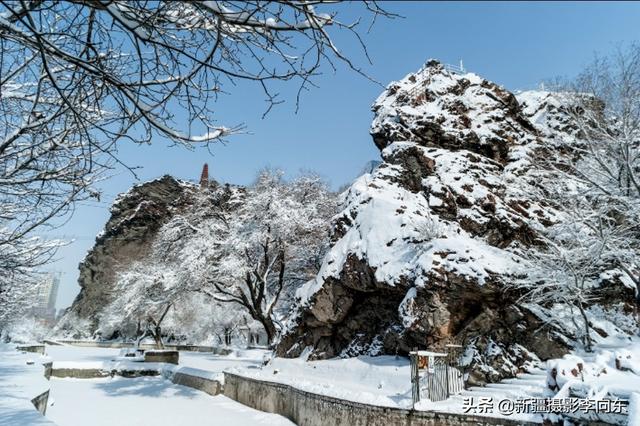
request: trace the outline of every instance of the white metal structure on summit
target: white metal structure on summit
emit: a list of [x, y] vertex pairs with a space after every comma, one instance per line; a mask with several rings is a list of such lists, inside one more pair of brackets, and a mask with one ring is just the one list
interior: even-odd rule
[[[410, 97], [414, 98], [418, 96], [421, 88], [425, 85], [423, 84], [429, 77], [422, 72], [425, 70], [426, 64], [421, 70], [416, 73], [416, 80], [415, 84], [405, 91]], [[466, 71], [462, 60], [460, 60], [459, 65], [446, 64], [442, 64], [444, 69], [451, 73], [458, 74], [464, 74]]]

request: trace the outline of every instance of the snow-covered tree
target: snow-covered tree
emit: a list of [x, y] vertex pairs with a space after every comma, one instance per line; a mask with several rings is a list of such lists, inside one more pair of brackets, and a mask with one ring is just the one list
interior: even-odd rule
[[178, 304], [188, 291], [188, 286], [180, 280], [176, 273], [165, 265], [154, 263], [137, 263], [119, 276], [115, 291], [119, 294], [112, 303], [105, 311], [101, 319], [101, 333], [108, 333], [116, 330], [122, 333], [135, 326], [135, 334], [140, 340], [148, 335], [153, 338], [158, 348], [163, 348], [163, 322], [174, 305]]
[[269, 340], [273, 341], [277, 333], [279, 319], [286, 315], [298, 286], [316, 274], [328, 243], [330, 220], [336, 210], [336, 197], [318, 176], [306, 174], [290, 182], [283, 180], [281, 172], [268, 170], [259, 174], [255, 183], [247, 188], [217, 185], [201, 188], [191, 188], [183, 206], [163, 225], [144, 259], [121, 272], [112, 294], [113, 302], [104, 309], [100, 321], [100, 333], [108, 338], [116, 332], [126, 336], [140, 335], [145, 329], [159, 344], [164, 336], [188, 337], [193, 340], [204, 340], [211, 334], [227, 345], [239, 327], [255, 327], [256, 322], [264, 328]]
[[174, 308], [170, 313], [170, 329], [175, 338], [190, 343], [197, 343], [211, 345], [221, 345], [228, 346], [238, 341], [242, 327], [252, 322], [245, 310], [232, 305], [212, 301], [210, 297], [198, 292], [192, 292], [182, 300], [180, 304], [176, 304]]
[[[280, 101], [272, 91], [274, 83], [298, 81], [301, 91], [311, 84], [323, 63], [341, 62], [360, 72], [332, 41], [336, 31], [353, 34], [355, 43], [360, 43], [357, 22], [343, 23], [336, 14], [344, 7], [312, 1], [261, 2], [193, 1], [80, 1], [67, 2], [17, 1], [0, 1], [0, 268], [4, 268], [2, 255], [53, 219], [72, 212], [75, 201], [101, 196], [94, 186], [115, 165], [121, 163], [116, 148], [119, 142], [148, 143], [159, 136], [179, 145], [209, 144], [241, 130], [241, 125], [226, 126], [216, 123], [214, 111], [218, 94], [241, 81], [252, 83], [266, 97], [268, 108]], [[373, 3], [361, 3], [362, 13], [374, 16], [387, 14]]]
[[[22, 317], [36, 301], [35, 295], [38, 291], [38, 285], [41, 281], [41, 276], [38, 272], [38, 268], [49, 261], [56, 248], [60, 246], [60, 242], [54, 241], [45, 241], [37, 237], [15, 239], [11, 244], [0, 244], [0, 333], [11, 321], [19, 321]], [[11, 232], [6, 229], [0, 229], [0, 235], [4, 232]]]
[[67, 311], [53, 327], [52, 335], [59, 339], [72, 339], [76, 340], [81, 339], [89, 339], [93, 337], [92, 322], [90, 319], [81, 317], [67, 307]]
[[214, 266], [207, 272], [207, 282], [213, 286], [212, 296], [218, 301], [234, 303], [246, 309], [252, 318], [263, 326], [270, 344], [275, 340], [279, 326], [279, 319], [285, 314], [288, 304], [278, 304], [284, 299], [291, 299], [296, 288], [316, 274], [328, 243], [329, 223], [336, 210], [336, 198], [319, 177], [311, 175], [301, 177], [291, 182], [284, 182], [281, 171], [264, 170], [258, 177], [256, 181], [246, 192], [238, 208], [228, 216], [226, 234], [216, 250]]
[[625, 231], [606, 215], [606, 209], [599, 210], [582, 209], [575, 205], [571, 216], [566, 216], [564, 220], [546, 229], [542, 240], [543, 248], [529, 251], [525, 256], [527, 272], [519, 286], [526, 291], [523, 300], [545, 306], [559, 304], [568, 309], [576, 331], [576, 337], [581, 340], [586, 350], [591, 351], [593, 344], [592, 327], [587, 312], [588, 307], [597, 300], [597, 289], [602, 283], [603, 279], [626, 277], [624, 271], [615, 268], [621, 263], [633, 258], [636, 254]]
[[556, 169], [565, 170], [565, 176], [575, 181], [578, 188], [574, 198], [581, 198], [580, 209], [583, 217], [599, 218], [598, 222], [592, 221], [586, 224], [591, 228], [597, 228], [601, 222], [617, 229], [615, 234], [623, 236], [619, 253], [612, 262], [636, 287], [636, 293], [640, 300], [640, 265], [637, 261], [640, 250], [640, 46], [634, 44], [624, 48], [620, 48], [608, 57], [598, 57], [579, 76], [566, 95], [572, 117], [578, 128], [578, 142], [571, 147], [571, 155], [560, 157]]
[[8, 328], [4, 330], [0, 330], [0, 341], [9, 341], [17, 343], [26, 343], [41, 342], [51, 335], [51, 326], [32, 316], [25, 316], [13, 321]]
[[38, 290], [38, 282], [34, 277], [22, 275], [18, 276], [13, 276], [4, 274], [0, 279], [0, 334], [8, 327], [17, 321], [19, 322], [32, 306], [35, 302], [35, 297]]
[[575, 121], [579, 127], [584, 144], [576, 148], [580, 155], [576, 167], [577, 175], [591, 186], [593, 190], [614, 197], [629, 197], [638, 201], [640, 196], [640, 45], [632, 45], [625, 49], [620, 49], [608, 57], [598, 58], [579, 76], [573, 86], [570, 99], [577, 107], [573, 109]]
[[234, 312], [229, 313], [200, 292], [207, 268], [207, 257], [219, 237], [226, 213], [224, 209], [227, 200], [235, 192], [228, 187], [200, 190], [195, 186], [185, 192], [184, 209], [173, 216], [160, 229], [146, 256], [136, 264], [127, 266], [119, 273], [115, 287], [111, 293], [111, 302], [102, 310], [99, 323], [99, 333], [106, 338], [117, 336], [140, 339], [146, 335], [152, 336], [160, 346], [163, 340], [172, 336], [178, 339], [186, 338], [192, 341], [203, 341], [216, 336], [215, 330], [223, 316], [236, 317]]
[[558, 222], [541, 232], [541, 246], [524, 254], [528, 265], [526, 277], [520, 285], [526, 290], [525, 300], [540, 304], [561, 303], [576, 314], [571, 316], [578, 330], [583, 330], [579, 337], [588, 351], [593, 342], [587, 309], [597, 298], [597, 287], [606, 281], [613, 281], [634, 289], [636, 297], [640, 297], [640, 224], [640, 104], [640, 46], [633, 45], [606, 58], [598, 58], [572, 83], [566, 86], [556, 96], [561, 100], [570, 119], [567, 137], [561, 140], [550, 139], [549, 151], [556, 154], [544, 156], [540, 162], [542, 171], [539, 182], [545, 199], [558, 211]]

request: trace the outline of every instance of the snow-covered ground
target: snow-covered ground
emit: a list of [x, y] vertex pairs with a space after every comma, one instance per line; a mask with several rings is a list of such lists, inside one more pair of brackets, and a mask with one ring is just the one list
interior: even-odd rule
[[[599, 344], [589, 353], [577, 351], [560, 359], [553, 359], [516, 377], [482, 387], [472, 387], [442, 402], [421, 401], [415, 408], [421, 410], [474, 414], [528, 421], [543, 421], [543, 415], [535, 413], [511, 413], [503, 415], [497, 405], [503, 400], [550, 398], [587, 398], [591, 400], [612, 399], [630, 400], [628, 425], [640, 425], [640, 358], [640, 339], [636, 338], [611, 336]], [[266, 366], [257, 369], [234, 368], [229, 371], [257, 379], [287, 384], [302, 390], [353, 401], [383, 406], [407, 408], [412, 406], [409, 362], [406, 358], [389, 356], [362, 357], [307, 362], [302, 359], [274, 359]], [[480, 398], [490, 398], [494, 408], [488, 412], [466, 411], [465, 402], [471, 398], [477, 402]], [[555, 367], [557, 373], [556, 380], [559, 388], [553, 392], [548, 385], [552, 381], [551, 372]], [[544, 415], [552, 420], [557, 419], [555, 415]], [[578, 370], [582, 364], [582, 375]]]
[[[31, 406], [30, 399], [51, 386], [51, 397], [47, 417], [61, 426], [81, 424], [114, 424], [126, 414], [126, 424], [181, 425], [187, 414], [191, 423], [196, 424], [215, 417], [223, 424], [291, 424], [283, 418], [256, 411], [221, 396], [212, 397], [204, 393], [172, 383], [161, 376], [130, 379], [116, 377], [112, 379], [60, 379], [44, 380], [40, 363], [48, 359], [61, 366], [112, 366], [120, 353], [118, 349], [63, 346], [47, 346], [48, 357], [20, 353], [3, 344], [0, 360], [0, 424], [14, 424], [9, 416], [26, 413], [29, 419], [25, 424], [48, 424]], [[352, 401], [390, 407], [408, 408], [412, 406], [409, 361], [404, 357], [385, 356], [306, 361], [302, 358], [294, 359], [276, 358], [263, 367], [264, 351], [235, 351], [227, 356], [181, 351], [179, 367], [166, 364], [162, 368], [175, 371], [180, 370], [219, 379], [225, 370], [257, 379], [287, 384], [302, 390]], [[446, 401], [434, 403], [421, 400], [416, 409], [461, 413], [465, 411], [465, 398], [491, 397], [493, 405], [504, 399], [542, 398], [575, 396], [581, 392], [590, 399], [617, 397], [631, 401], [629, 425], [640, 424], [635, 416], [640, 395], [640, 339], [618, 341], [610, 337], [589, 353], [579, 352], [545, 363], [541, 367], [486, 387], [472, 387]], [[521, 413], [504, 416], [511, 419], [541, 421], [542, 415]], [[560, 390], [553, 392], [548, 387], [553, 367], [558, 371], [556, 381]], [[497, 408], [491, 413], [474, 413], [479, 415], [502, 416]], [[582, 373], [575, 374], [578, 364], [582, 364]], [[34, 360], [34, 365], [27, 365], [26, 360]], [[129, 364], [142, 367], [141, 362]]]
[[[294, 424], [281, 416], [265, 413], [245, 406], [221, 395], [213, 397], [203, 392], [175, 384], [161, 376], [136, 378], [72, 379], [53, 378], [48, 382], [44, 377], [43, 362], [53, 361], [54, 366], [95, 368], [116, 365], [120, 349], [46, 345], [46, 356], [19, 353], [13, 345], [1, 344], [0, 349], [0, 425], [24, 426], [54, 425], [63, 426], [86, 425], [151, 425], [155, 426], [187, 424], [209, 424], [213, 418], [219, 424], [236, 426], [245, 425], [290, 425]], [[225, 358], [205, 353], [182, 352], [178, 369], [216, 378], [221, 377], [224, 369], [232, 367], [254, 368], [262, 363], [264, 351], [237, 351]], [[41, 416], [32, 405], [31, 399], [50, 388], [49, 404], [46, 417]], [[128, 363], [128, 367], [144, 367], [143, 363]], [[175, 366], [164, 364], [169, 370]]]
[[354, 358], [334, 359], [319, 361], [305, 361], [301, 358], [291, 359], [275, 358], [269, 364], [260, 369], [232, 368], [231, 372], [263, 380], [287, 384], [302, 390], [358, 402], [391, 407], [411, 407], [411, 397], [410, 367], [408, 359], [403, 357], [385, 356], [371, 357], [367, 355]]
[[97, 362], [109, 362], [115, 359], [120, 354], [120, 349], [114, 348], [103, 348], [81, 347], [66, 345], [46, 345], [45, 353], [55, 362], [71, 362], [75, 361], [86, 362], [90, 361]]
[[[187, 368], [200, 370], [207, 373], [207, 377], [223, 380], [223, 371], [232, 367], [256, 368], [262, 364], [266, 351], [257, 349], [247, 350], [238, 349], [225, 356], [215, 355], [211, 353], [181, 351], [179, 359], [179, 369], [183, 370]], [[121, 349], [111, 348], [80, 347], [67, 345], [56, 346], [52, 345], [46, 345], [46, 354], [54, 361], [54, 366], [61, 368], [101, 368], [110, 369], [119, 357]], [[127, 363], [132, 368], [143, 366], [139, 363]], [[172, 366], [164, 366], [168, 369]]]
[[23, 354], [15, 350], [14, 345], [0, 343], [0, 425], [23, 426], [44, 426], [53, 424], [36, 410], [30, 400], [49, 389], [49, 383], [44, 377], [42, 363], [45, 359], [37, 354], [29, 353]]
[[187, 387], [176, 385], [161, 377], [157, 376], [132, 379], [117, 377], [105, 379], [51, 379], [51, 388], [54, 404], [48, 408], [47, 417], [60, 426], [77, 426], [146, 425], [161, 426], [218, 424], [227, 426], [272, 425], [293, 425], [290, 421], [281, 416], [252, 409], [221, 395], [213, 397], [199, 391]]
[[249, 368], [247, 369], [257, 368], [262, 365], [266, 352], [265, 350], [253, 349], [249, 350], [236, 350], [230, 354], [225, 356], [214, 355], [210, 353], [190, 352], [180, 352], [180, 366], [190, 367], [220, 373], [225, 370], [235, 367]]

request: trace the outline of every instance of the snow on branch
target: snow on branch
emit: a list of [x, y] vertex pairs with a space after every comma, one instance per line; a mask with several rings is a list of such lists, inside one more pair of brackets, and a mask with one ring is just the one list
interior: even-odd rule
[[[95, 185], [116, 166], [126, 167], [135, 175], [134, 168], [123, 163], [115, 147], [122, 142], [149, 143], [160, 137], [182, 146], [209, 145], [245, 130], [242, 124], [225, 125], [217, 122], [216, 111], [223, 87], [243, 81], [254, 85], [258, 95], [267, 100], [267, 109], [281, 102], [271, 90], [272, 82], [297, 82], [302, 90], [309, 86], [324, 64], [334, 68], [334, 61], [343, 61], [357, 70], [349, 58], [338, 51], [331, 38], [339, 31], [350, 33], [360, 45], [356, 23], [341, 23], [337, 15], [346, 8], [338, 4], [313, 1], [261, 2], [193, 1], [87, 1], [47, 2], [35, 0], [22, 2], [0, 0], [0, 227], [11, 230], [0, 235], [0, 246], [14, 244], [50, 223], [52, 219], [72, 213], [74, 202], [100, 196]], [[372, 16], [392, 16], [374, 3], [358, 4], [364, 14]]]

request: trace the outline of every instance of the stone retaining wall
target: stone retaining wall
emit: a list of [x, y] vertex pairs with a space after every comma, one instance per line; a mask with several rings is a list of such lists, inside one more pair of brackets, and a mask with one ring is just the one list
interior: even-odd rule
[[[47, 344], [58, 345], [63, 344], [80, 347], [117, 348], [115, 349], [127, 348], [131, 348], [135, 347], [135, 343], [129, 342], [90, 341], [74, 340], [60, 340], [58, 341], [46, 341]], [[227, 348], [223, 348], [211, 346], [187, 345], [183, 345], [165, 344], [165, 349], [170, 350], [198, 352], [216, 352], [223, 351]], [[155, 344], [144, 343], [139, 345], [141, 349], [151, 349], [149, 350], [157, 349]]]
[[43, 355], [44, 355], [45, 351], [45, 346], [43, 345], [20, 345], [22, 346], [17, 346], [17, 350], [20, 351], [36, 353]]
[[145, 350], [144, 355], [144, 362], [160, 362], [169, 363], [177, 365], [179, 361], [179, 352], [176, 350]]
[[540, 424], [477, 416], [411, 410], [377, 406], [343, 400], [300, 390], [288, 385], [258, 380], [225, 372], [224, 395], [250, 407], [263, 411], [280, 414], [300, 426], [419, 426], [506, 425], [526, 425], [531, 426]]
[[[107, 377], [116, 375], [124, 377], [131, 378], [146, 376], [156, 376], [161, 373], [156, 369], [131, 369], [133, 370], [122, 369], [108, 370], [96, 368], [56, 368], [54, 367], [49, 369], [48, 373], [50, 377], [65, 378], [81, 378], [86, 379]], [[45, 368], [45, 375], [47, 374], [47, 370]]]
[[50, 368], [48, 373], [50, 377], [63, 378], [79, 378], [86, 379], [107, 377], [111, 375], [110, 372], [100, 369], [93, 369], [71, 368]]
[[41, 394], [32, 399], [31, 401], [35, 408], [44, 416], [46, 413], [49, 395], [49, 389]]
[[223, 386], [219, 381], [215, 380], [187, 374], [188, 373], [177, 372], [171, 377], [171, 381], [175, 384], [182, 385], [202, 391], [210, 395], [214, 396], [222, 393]]

